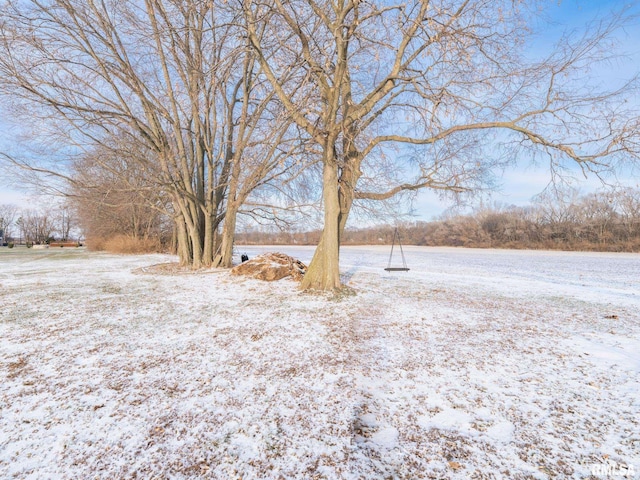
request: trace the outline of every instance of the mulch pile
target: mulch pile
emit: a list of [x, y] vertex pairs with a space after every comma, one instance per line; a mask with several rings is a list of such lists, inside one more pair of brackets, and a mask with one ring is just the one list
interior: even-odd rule
[[266, 281], [272, 281], [279, 280], [283, 278], [290, 277], [297, 281], [301, 281], [307, 269], [306, 265], [297, 259], [281, 253], [265, 253], [234, 267], [231, 271], [231, 275], [243, 275]]

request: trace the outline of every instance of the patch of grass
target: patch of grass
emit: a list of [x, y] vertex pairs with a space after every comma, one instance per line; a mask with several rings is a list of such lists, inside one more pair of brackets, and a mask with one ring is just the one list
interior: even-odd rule
[[340, 289], [334, 290], [328, 300], [339, 302], [356, 296], [358, 293], [356, 289], [346, 285], [343, 285]]
[[103, 285], [101, 288], [102, 293], [118, 295], [123, 293], [123, 290], [121, 286], [114, 284], [106, 284], [108, 285]]

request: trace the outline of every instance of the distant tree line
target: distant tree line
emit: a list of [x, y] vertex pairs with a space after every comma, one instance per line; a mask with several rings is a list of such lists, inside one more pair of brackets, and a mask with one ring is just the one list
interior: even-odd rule
[[[403, 245], [452, 246], [480, 248], [549, 249], [640, 252], [640, 188], [624, 188], [581, 195], [572, 190], [560, 190], [539, 195], [529, 206], [497, 205], [479, 206], [470, 214], [446, 214], [433, 222], [397, 222]], [[92, 200], [88, 194], [69, 199], [66, 204], [35, 208], [19, 208], [14, 205], [0, 205], [0, 239], [2, 243], [43, 244], [56, 240], [81, 241], [93, 249], [135, 253], [149, 251], [175, 251], [177, 239], [174, 224], [163, 212], [162, 197], [157, 197], [155, 207], [149, 196], [145, 198], [124, 188], [120, 189], [113, 185]], [[236, 245], [318, 245], [322, 230], [292, 231], [282, 222], [280, 230], [253, 228], [237, 234]], [[392, 242], [395, 225], [386, 224], [365, 228], [346, 228], [343, 240], [344, 245], [386, 245]]]
[[[446, 215], [436, 221], [428, 222], [405, 222], [397, 224], [403, 243], [409, 245], [474, 247], [482, 248], [548, 249], [639, 252], [640, 248], [640, 188], [626, 188], [613, 191], [603, 191], [580, 196], [575, 191], [564, 191], [539, 195], [531, 206], [495, 206], [477, 208], [472, 214], [458, 215]], [[238, 242], [242, 244], [290, 244], [313, 245], [320, 239], [320, 231], [300, 232], [268, 232], [255, 230], [239, 234]], [[372, 244], [391, 244], [395, 226], [383, 225], [367, 228], [346, 230], [343, 242], [347, 245]]]
[[78, 227], [75, 214], [67, 205], [60, 205], [37, 208], [20, 208], [11, 204], [2, 204], [0, 208], [0, 245], [17, 244], [25, 244], [30, 245], [47, 244], [54, 240], [63, 241], [79, 241], [82, 234]]
[[74, 242], [83, 243], [93, 250], [105, 250], [117, 253], [138, 253], [164, 251], [176, 251], [176, 234], [174, 225], [160, 207], [155, 208], [149, 196], [142, 198], [141, 194], [118, 188], [117, 184], [113, 184], [110, 189], [106, 189], [99, 194], [95, 191], [93, 196], [88, 194], [67, 198], [65, 203], [48, 205], [43, 200], [41, 205], [31, 208], [23, 208], [10, 204], [0, 205], [0, 245], [19, 244], [33, 245], [48, 244], [54, 241]]

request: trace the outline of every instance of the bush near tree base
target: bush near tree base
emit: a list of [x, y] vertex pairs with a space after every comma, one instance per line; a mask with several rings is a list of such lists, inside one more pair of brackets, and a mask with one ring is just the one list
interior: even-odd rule
[[117, 235], [110, 238], [95, 237], [86, 239], [86, 244], [88, 249], [94, 251], [106, 251], [111, 253], [130, 254], [152, 253], [161, 252], [163, 249], [162, 242], [157, 238], [145, 238], [133, 237], [125, 235]]

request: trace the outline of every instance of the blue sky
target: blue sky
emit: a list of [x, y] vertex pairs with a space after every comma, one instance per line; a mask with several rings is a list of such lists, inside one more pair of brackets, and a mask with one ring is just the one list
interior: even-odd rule
[[[636, 15], [640, 15], [640, 1], [557, 0], [548, 2], [546, 13], [552, 22], [539, 25], [539, 42], [532, 49], [533, 54], [544, 54], [565, 31], [582, 28], [591, 21], [607, 15], [613, 10], [629, 7]], [[505, 170], [499, 179], [499, 188], [488, 197], [490, 201], [502, 204], [523, 206], [531, 203], [531, 198], [542, 192], [549, 184], [551, 176], [548, 166], [534, 165], [526, 158], [520, 158], [517, 164]], [[640, 19], [637, 19], [633, 26], [620, 33], [619, 39], [622, 49], [629, 56], [627, 60], [615, 63], [601, 73], [603, 81], [619, 82], [632, 76], [640, 71]], [[450, 201], [441, 201], [435, 193], [421, 190], [414, 205], [414, 219], [429, 221], [439, 216], [454, 204]], [[603, 187], [601, 181], [594, 176], [584, 177], [576, 168], [572, 185], [583, 193], [588, 193]], [[617, 179], [622, 185], [640, 188], [640, 178], [636, 175], [621, 173]]]
[[[585, 23], [601, 16], [605, 16], [613, 9], [619, 9], [627, 6], [640, 15], [640, 1], [629, 1], [549, 0], [546, 13], [553, 23], [540, 25], [539, 43], [531, 50], [543, 54], [565, 30], [583, 27]], [[533, 196], [541, 192], [548, 184], [551, 177], [547, 167], [531, 165], [527, 158], [523, 158], [515, 165], [506, 170], [499, 180], [500, 188], [491, 195], [491, 200], [504, 204], [527, 205]], [[617, 64], [602, 72], [603, 78], [613, 80], [627, 78], [640, 69], [640, 20], [631, 28], [621, 34], [620, 41], [624, 49], [630, 56], [629, 61]], [[436, 194], [428, 191], [421, 191], [414, 204], [415, 220], [430, 220], [444, 212], [452, 203], [439, 200]], [[9, 187], [5, 173], [0, 178], [0, 204], [12, 203], [27, 207], [30, 202], [28, 193], [20, 191], [16, 186]], [[0, 151], [10, 144], [15, 132], [12, 132], [0, 118]], [[602, 184], [595, 178], [589, 178], [574, 182], [584, 193], [598, 188]], [[618, 180], [627, 185], [637, 187], [640, 182], [637, 177], [624, 176]]]

